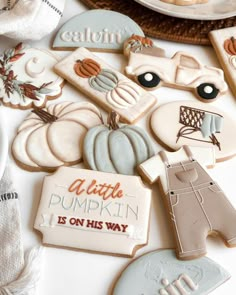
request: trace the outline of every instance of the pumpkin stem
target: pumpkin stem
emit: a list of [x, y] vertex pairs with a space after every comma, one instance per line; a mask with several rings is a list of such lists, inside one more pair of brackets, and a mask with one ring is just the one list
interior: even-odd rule
[[118, 124], [120, 117], [115, 111], [111, 111], [108, 116], [107, 120], [108, 126], [109, 124], [109, 129], [111, 129], [115, 130], [119, 129], [119, 125]]
[[34, 113], [45, 123], [51, 123], [55, 122], [58, 118], [58, 117], [51, 114], [44, 110], [38, 108], [34, 108], [36, 109], [32, 110], [32, 113]]

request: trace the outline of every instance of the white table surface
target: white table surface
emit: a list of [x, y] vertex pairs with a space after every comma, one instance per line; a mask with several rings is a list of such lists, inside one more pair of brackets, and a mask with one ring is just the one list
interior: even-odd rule
[[[52, 247], [46, 247], [42, 269], [42, 275], [37, 294], [44, 295], [108, 295], [118, 275], [132, 259], [60, 249]], [[47, 173], [31, 173], [20, 169], [15, 163], [10, 153], [10, 161], [12, 165], [15, 183], [20, 196], [22, 219], [23, 240], [26, 250], [33, 246], [41, 244], [41, 236], [32, 229], [39, 202], [43, 178]], [[172, 248], [174, 244], [157, 184], [152, 185], [153, 193], [153, 200], [151, 212], [150, 232], [148, 245], [136, 252], [136, 257], [159, 248]], [[236, 248], [228, 249], [220, 239], [209, 238], [207, 242], [208, 257], [216, 261], [231, 273], [231, 279], [211, 293], [212, 295], [235, 294], [236, 272]], [[223, 189], [231, 202], [236, 208], [236, 189], [235, 180], [236, 158], [218, 164], [215, 168], [211, 170], [211, 174]], [[179, 50], [190, 52], [204, 63], [214, 66], [219, 66], [216, 56], [212, 48], [192, 45], [187, 45], [158, 40], [154, 40], [157, 45], [164, 48], [169, 57]], [[158, 102], [154, 109], [161, 104], [176, 100], [196, 100], [192, 93], [168, 88], [161, 88], [154, 92], [158, 98]], [[17, 128], [29, 111], [21, 111], [3, 107], [6, 118], [6, 127], [10, 144], [15, 136]], [[63, 17], [58, 28], [68, 19], [88, 9], [77, 0], [67, 0]], [[229, 92], [213, 104], [221, 109], [230, 113], [235, 117], [236, 111], [236, 101], [232, 94]], [[85, 96], [76, 90], [67, 83], [63, 90], [63, 94], [57, 101], [71, 101], [88, 100]], [[120, 54], [96, 53], [102, 58], [118, 69], [122, 71], [127, 60]], [[54, 38], [55, 32], [38, 42], [29, 42], [32, 46], [45, 48], [49, 48]], [[1, 51], [16, 44], [16, 40], [11, 40], [0, 36], [0, 45]], [[151, 111], [136, 124], [147, 130]], [[156, 153], [162, 148], [155, 143]], [[67, 52], [58, 52], [59, 55], [64, 56], [68, 54]], [[83, 168], [83, 163], [78, 166]]]

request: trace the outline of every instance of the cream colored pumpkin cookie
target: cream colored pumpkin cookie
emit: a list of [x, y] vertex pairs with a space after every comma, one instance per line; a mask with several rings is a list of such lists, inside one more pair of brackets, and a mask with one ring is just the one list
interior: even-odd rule
[[23, 122], [18, 129], [18, 133], [13, 142], [12, 147], [12, 154], [19, 166], [27, 170], [34, 171], [53, 171], [63, 165], [73, 165], [79, 163], [82, 157], [82, 141], [88, 129], [94, 126], [101, 124], [101, 116], [99, 111], [93, 104], [86, 102], [80, 102], [76, 103], [70, 102], [64, 102], [62, 103], [54, 104], [42, 110], [40, 109], [34, 110]]
[[209, 1], [207, 0], [162, 0], [160, 1], [172, 4], [184, 6], [198, 4], [206, 3]]

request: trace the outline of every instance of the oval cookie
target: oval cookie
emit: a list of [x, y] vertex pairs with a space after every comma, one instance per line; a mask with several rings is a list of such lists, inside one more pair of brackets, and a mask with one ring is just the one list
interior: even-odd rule
[[0, 58], [0, 100], [2, 100], [3, 104], [14, 108], [24, 109], [28, 109], [32, 107], [43, 107], [46, 103], [48, 99], [56, 99], [61, 93], [61, 89], [64, 80], [53, 72], [53, 66], [60, 60], [49, 51], [31, 48], [27, 48], [21, 43], [14, 48], [6, 50]]
[[113, 291], [112, 295], [122, 295], [127, 294], [132, 295], [143, 294], [148, 295], [161, 294], [159, 295], [174, 294], [188, 294], [201, 295], [208, 294], [223, 283], [230, 278], [229, 273], [211, 259], [207, 258], [200, 258], [193, 261], [180, 261], [176, 259], [174, 251], [170, 250], [162, 250], [145, 254], [128, 265], [128, 266], [121, 275], [116, 284]]
[[151, 128], [158, 141], [171, 150], [177, 150], [184, 145], [204, 147], [215, 147], [216, 161], [223, 161], [234, 156], [236, 153], [236, 145], [232, 139], [236, 137], [236, 121], [227, 114], [215, 107], [208, 104], [207, 105], [199, 102], [183, 101], [179, 101], [177, 102], [172, 102], [161, 106], [154, 111], [151, 118], [150, 123]]
[[96, 125], [101, 124], [101, 116], [99, 111], [93, 104], [85, 102], [80, 102], [76, 103], [70, 102], [64, 102], [62, 103], [54, 104], [43, 110], [36, 110], [25, 119], [18, 129], [18, 133], [14, 140], [12, 147], [12, 152], [15, 159], [20, 166], [31, 171], [52, 171], [63, 165], [72, 165], [81, 161], [82, 155], [82, 141], [88, 129]]

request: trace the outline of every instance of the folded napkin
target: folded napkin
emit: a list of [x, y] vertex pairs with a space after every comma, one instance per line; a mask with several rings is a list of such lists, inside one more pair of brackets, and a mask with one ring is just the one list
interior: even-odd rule
[[38, 40], [48, 34], [56, 28], [59, 22], [63, 12], [65, 3], [65, 0], [0, 0], [0, 35], [4, 35], [10, 38], [13, 38], [19, 40]]
[[40, 268], [41, 252], [42, 252], [41, 248], [33, 248], [26, 257], [24, 260], [24, 255], [21, 232], [21, 225], [19, 205], [18, 194], [14, 188], [10, 172], [9, 167], [6, 167], [4, 174], [0, 182], [0, 295], [23, 295], [34, 294], [35, 288], [39, 280]]

